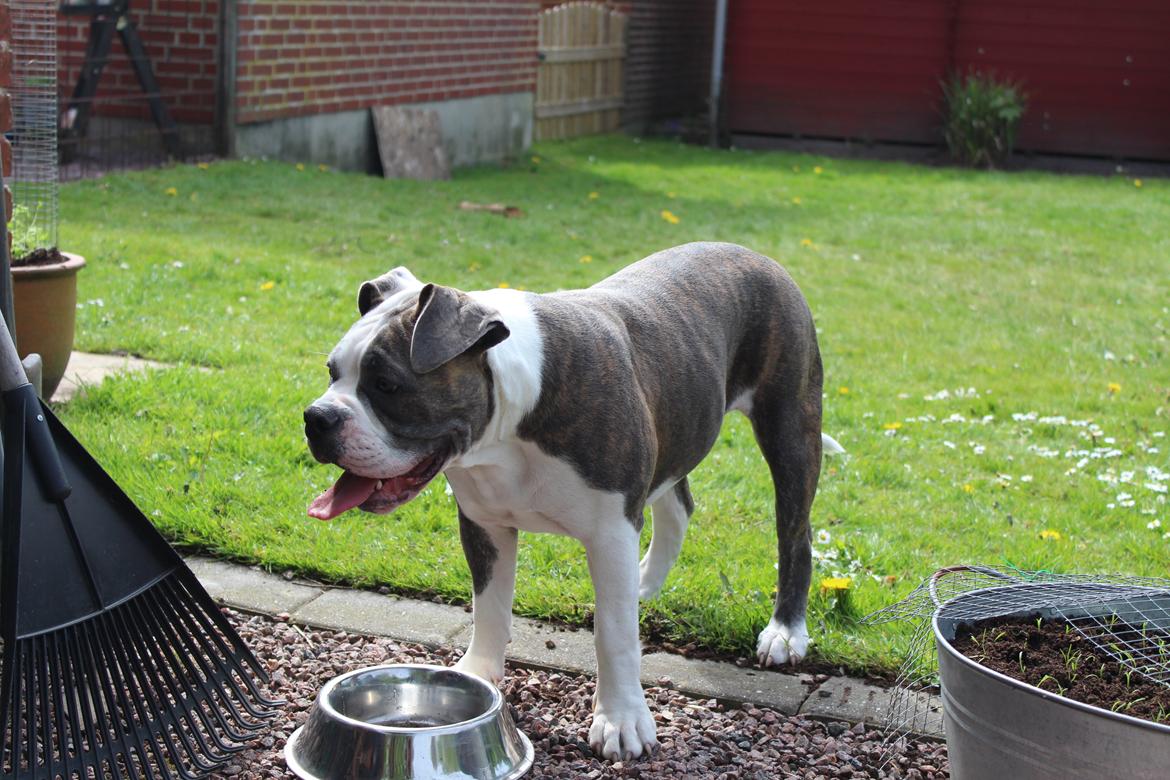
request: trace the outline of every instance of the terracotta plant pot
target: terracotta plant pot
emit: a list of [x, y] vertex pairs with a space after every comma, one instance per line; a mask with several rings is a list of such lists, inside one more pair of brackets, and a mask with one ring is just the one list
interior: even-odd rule
[[16, 266], [12, 267], [15, 328], [15, 333], [19, 354], [22, 359], [30, 353], [39, 353], [43, 362], [42, 397], [50, 398], [64, 375], [73, 347], [77, 297], [77, 273], [85, 264], [84, 257], [62, 252], [65, 262], [48, 265]]

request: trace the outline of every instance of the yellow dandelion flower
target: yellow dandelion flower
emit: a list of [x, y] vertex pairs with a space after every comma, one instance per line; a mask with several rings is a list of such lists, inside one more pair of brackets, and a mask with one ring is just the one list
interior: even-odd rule
[[175, 187], [169, 187], [165, 190], [165, 194], [172, 197], [177, 196], [178, 192]]
[[328, 171], [329, 167], [328, 165], [324, 164], [320, 164], [317, 166], [319, 171], [324, 172]]
[[201, 170], [208, 170], [210, 166], [209, 165], [208, 163], [204, 162], [199, 162], [201, 163], [197, 163], [197, 168]]
[[304, 171], [305, 167], [303, 163], [297, 163], [295, 167], [297, 171]]
[[595, 191], [590, 191], [587, 197], [591, 200], [597, 200], [600, 196], [599, 192]]
[[468, 271], [473, 272], [479, 271], [482, 266], [477, 262], [472, 262], [468, 267]]
[[588, 264], [592, 262], [593, 258], [589, 255], [584, 255], [579, 258], [579, 263]]
[[531, 157], [531, 161], [533, 164], [537, 164], [537, 165], [541, 163], [541, 158], [535, 155]]
[[809, 247], [813, 246], [813, 241], [808, 237], [801, 239], [800, 245], [804, 247]]
[[975, 488], [971, 483], [966, 483], [961, 487], [964, 492], [969, 494], [974, 492]]
[[1114, 382], [1110, 382], [1107, 387], [1110, 394], [1113, 395], [1120, 393], [1121, 389], [1121, 384]]
[[1061, 533], [1052, 529], [1045, 529], [1040, 531], [1039, 535], [1042, 540], [1049, 541], [1059, 541], [1062, 537]]
[[498, 285], [499, 288], [506, 289], [510, 287], [509, 283], [505, 282], [500, 282]]
[[882, 426], [884, 430], [896, 430], [900, 429], [903, 425], [903, 423], [899, 421], [894, 421], [892, 422], [886, 423]]
[[791, 202], [795, 205], [801, 205], [802, 201], [802, 200], [799, 196], [795, 196], [791, 198]]
[[850, 389], [846, 386], [840, 386], [837, 392], [841, 395], [847, 395], [850, 393]]
[[851, 578], [845, 577], [827, 577], [820, 580], [820, 589], [822, 593], [827, 594], [841, 593], [850, 589], [852, 582]]
[[269, 291], [275, 288], [275, 281], [266, 281], [260, 285], [260, 291]]
[[820, 175], [819, 174], [823, 173], [823, 168], [820, 166], [815, 166], [813, 170], [815, 175], [816, 174]]
[[671, 224], [679, 224], [680, 218], [674, 214], [670, 211], [665, 209], [661, 211], [661, 218]]
[[1134, 179], [1133, 184], [1136, 188], [1140, 188], [1144, 185], [1142, 179]]

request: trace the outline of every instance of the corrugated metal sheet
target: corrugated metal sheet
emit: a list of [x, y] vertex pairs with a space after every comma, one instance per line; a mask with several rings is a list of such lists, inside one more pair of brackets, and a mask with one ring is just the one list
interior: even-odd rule
[[860, 0], [825, 0], [815, 5], [787, 0], [730, 0], [727, 54], [728, 124], [736, 132], [936, 143], [940, 141], [939, 82], [949, 72], [973, 67], [1022, 80], [1031, 98], [1017, 146], [1040, 151], [1170, 159], [1170, 4], [1162, 0], [911, 0], [877, 3]]
[[634, 0], [629, 11], [625, 84], [625, 107], [622, 114], [622, 125], [637, 128], [659, 119], [691, 116], [705, 111], [709, 84], [714, 12], [714, 0]]

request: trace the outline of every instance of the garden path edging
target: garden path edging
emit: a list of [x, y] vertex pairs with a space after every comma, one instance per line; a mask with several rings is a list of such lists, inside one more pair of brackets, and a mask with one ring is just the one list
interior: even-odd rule
[[[290, 622], [313, 627], [380, 636], [430, 646], [464, 646], [470, 638], [471, 616], [466, 608], [352, 589], [328, 587], [264, 572], [261, 568], [225, 562], [200, 556], [188, 556], [186, 562], [215, 601], [235, 609], [272, 616], [287, 615]], [[669, 677], [669, 687], [700, 698], [714, 698], [722, 702], [768, 706], [788, 715], [799, 714], [822, 720], [881, 725], [892, 702], [893, 692], [851, 677], [830, 677], [819, 685], [810, 674], [792, 674], [744, 668], [729, 663], [685, 658], [674, 654], [655, 652], [642, 656], [642, 684], [661, 685]], [[507, 658], [517, 665], [574, 673], [596, 674], [592, 633], [585, 629], [573, 630], [527, 618], [515, 617]], [[943, 738], [941, 710], [923, 736]]]

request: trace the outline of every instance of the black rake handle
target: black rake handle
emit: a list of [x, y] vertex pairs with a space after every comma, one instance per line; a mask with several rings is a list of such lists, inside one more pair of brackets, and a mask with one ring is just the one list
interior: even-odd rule
[[16, 349], [13, 337], [4, 318], [0, 316], [0, 328], [2, 328], [2, 338], [0, 338], [0, 391], [6, 392], [28, 383], [28, 380]]
[[[71, 487], [66, 476], [40, 401], [28, 380], [18, 354], [10, 331], [4, 318], [0, 316], [0, 391], [3, 391], [5, 410], [23, 408], [24, 438], [36, 472], [47, 495], [53, 501], [62, 501], [70, 495]], [[17, 457], [17, 453], [9, 451], [10, 430], [5, 430], [6, 457]], [[5, 413], [5, 421], [11, 420], [13, 415]]]

